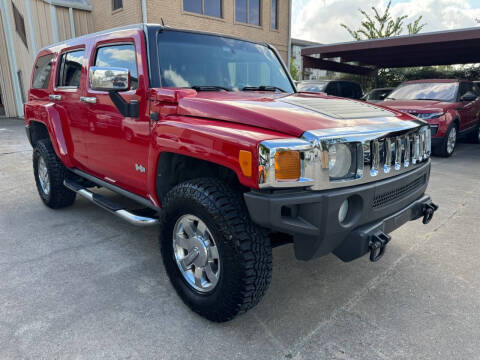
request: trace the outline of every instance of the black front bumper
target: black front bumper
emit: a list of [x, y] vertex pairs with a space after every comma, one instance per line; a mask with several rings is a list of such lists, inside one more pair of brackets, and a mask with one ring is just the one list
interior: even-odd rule
[[[303, 260], [309, 260], [332, 252], [344, 261], [350, 261], [367, 253], [371, 237], [380, 232], [389, 233], [409, 221], [423, 217], [426, 204], [432, 203], [425, 191], [430, 177], [430, 160], [421, 166], [407, 173], [384, 180], [352, 187], [325, 191], [281, 191], [269, 193], [261, 192], [249, 192], [244, 195], [251, 218], [256, 223], [273, 231], [286, 233], [293, 236], [296, 258]], [[339, 222], [338, 214], [341, 204], [349, 198], [350, 210], [344, 223]]]

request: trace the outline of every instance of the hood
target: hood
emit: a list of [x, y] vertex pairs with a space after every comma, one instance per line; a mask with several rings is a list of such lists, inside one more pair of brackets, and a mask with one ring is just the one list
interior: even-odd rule
[[404, 112], [411, 113], [423, 113], [438, 112], [442, 112], [448, 107], [452, 106], [452, 103], [432, 100], [388, 100], [381, 102], [381, 105]]
[[312, 130], [383, 124], [391, 122], [393, 126], [400, 121], [415, 119], [406, 114], [390, 109], [360, 101], [342, 98], [331, 97], [324, 95], [299, 93], [293, 94], [281, 94], [269, 92], [199, 92], [178, 99], [178, 115], [199, 117], [243, 124], [275, 131], [297, 137], [301, 136], [305, 131]]

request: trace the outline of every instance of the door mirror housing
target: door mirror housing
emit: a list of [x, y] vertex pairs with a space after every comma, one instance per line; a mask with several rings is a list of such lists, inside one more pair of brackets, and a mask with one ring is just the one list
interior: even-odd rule
[[461, 96], [460, 100], [463, 102], [471, 102], [476, 100], [477, 98], [477, 97], [474, 93], [469, 91], [462, 96]]
[[125, 68], [107, 67], [90, 67], [89, 75], [90, 87], [92, 90], [103, 91], [126, 91], [130, 89], [130, 85], [131, 79], [129, 70]]

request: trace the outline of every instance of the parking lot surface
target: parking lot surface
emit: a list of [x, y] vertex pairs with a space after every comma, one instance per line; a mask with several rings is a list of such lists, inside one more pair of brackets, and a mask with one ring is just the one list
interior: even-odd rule
[[0, 120], [0, 359], [86, 358], [149, 359], [479, 359], [480, 352], [480, 145], [461, 143], [451, 159], [434, 158], [428, 194], [441, 206], [432, 222], [426, 227], [416, 220], [395, 231], [382, 261], [372, 264], [366, 256], [350, 263], [343, 263], [332, 255], [307, 262], [296, 261], [290, 245], [274, 249], [273, 281], [265, 298], [256, 308], [228, 323], [222, 324], [211, 323], [191, 312], [178, 298], [168, 280], [161, 261], [155, 228], [136, 228], [79, 197], [73, 207], [55, 211], [44, 206], [36, 192], [31, 163], [32, 150], [26, 139], [22, 120]]

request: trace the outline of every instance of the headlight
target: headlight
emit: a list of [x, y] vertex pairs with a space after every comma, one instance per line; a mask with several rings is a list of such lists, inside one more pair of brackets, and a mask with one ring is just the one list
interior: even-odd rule
[[336, 180], [348, 177], [351, 175], [353, 158], [351, 149], [349, 145], [342, 143], [337, 143], [329, 146], [328, 150], [329, 156], [329, 172], [331, 180]]
[[427, 120], [437, 118], [445, 114], [441, 112], [437, 112], [439, 113], [419, 113], [415, 116], [423, 120]]

